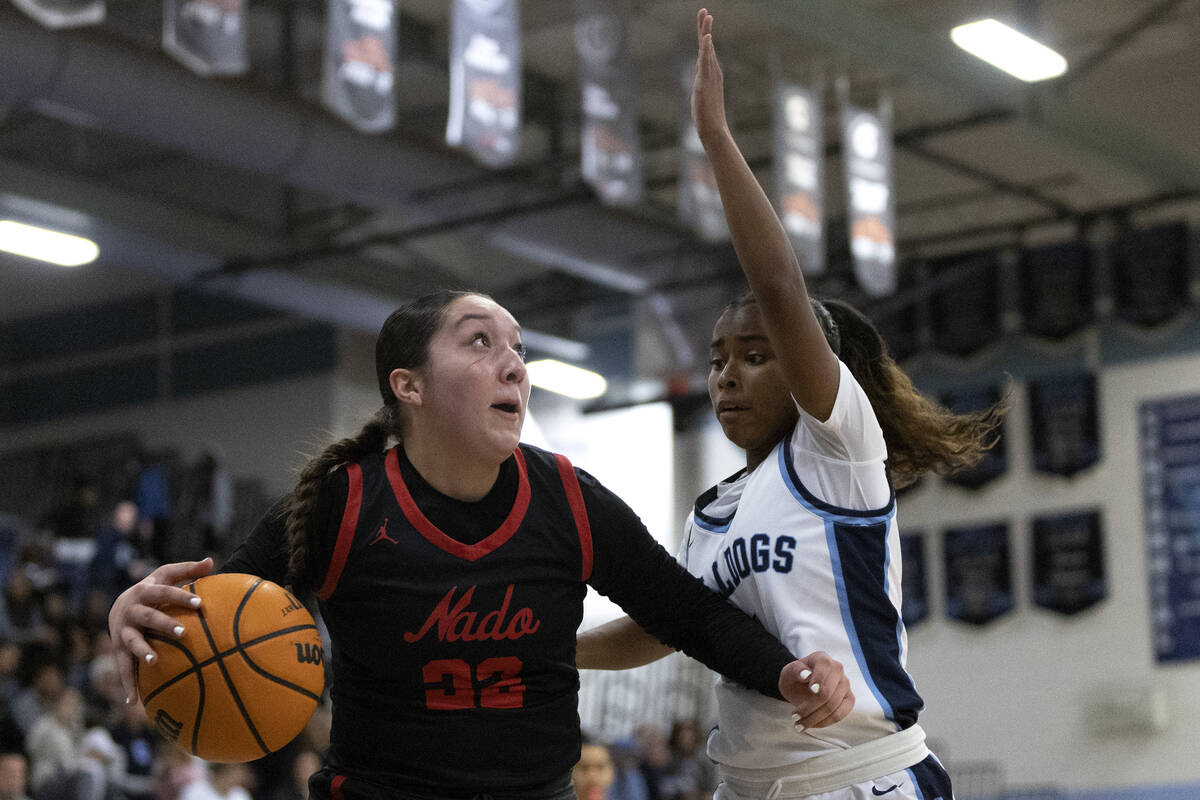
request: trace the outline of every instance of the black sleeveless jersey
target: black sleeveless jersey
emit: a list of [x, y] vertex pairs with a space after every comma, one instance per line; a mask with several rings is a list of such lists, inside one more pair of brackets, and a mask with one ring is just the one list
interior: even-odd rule
[[452, 786], [466, 792], [533, 786], [555, 779], [577, 759], [578, 731], [575, 638], [593, 557], [587, 516], [574, 469], [565, 458], [523, 445], [516, 451], [517, 487], [512, 509], [501, 525], [476, 544], [464, 544], [441, 531], [421, 513], [404, 482], [395, 448], [347, 467], [349, 491], [327, 572], [317, 591], [332, 640], [333, 731], [329, 765], [334, 769], [387, 786], [403, 775], [403, 788], [435, 790]]

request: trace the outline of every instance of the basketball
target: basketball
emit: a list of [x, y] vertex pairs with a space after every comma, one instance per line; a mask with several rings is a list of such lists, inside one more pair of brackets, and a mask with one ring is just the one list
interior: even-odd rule
[[257, 759], [283, 747], [301, 731], [313, 713], [324, 688], [323, 644], [313, 618], [291, 593], [276, 584], [253, 575], [233, 573], [205, 576], [183, 586], [203, 599], [199, 609], [170, 609], [169, 613], [186, 629], [179, 639], [148, 633], [146, 637], [158, 657], [154, 664], [138, 664], [138, 689], [149, 718], [160, 735], [192, 754], [213, 762], [243, 762]]

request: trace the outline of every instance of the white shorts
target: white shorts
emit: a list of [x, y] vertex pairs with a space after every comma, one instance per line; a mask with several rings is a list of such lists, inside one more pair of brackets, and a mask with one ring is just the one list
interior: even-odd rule
[[786, 785], [764, 784], [757, 787], [742, 781], [727, 778], [718, 787], [714, 795], [714, 800], [873, 800], [883, 798], [890, 800], [955, 800], [949, 777], [936, 757], [931, 754], [922, 761], [910, 767], [873, 779], [818, 794], [789, 793]]

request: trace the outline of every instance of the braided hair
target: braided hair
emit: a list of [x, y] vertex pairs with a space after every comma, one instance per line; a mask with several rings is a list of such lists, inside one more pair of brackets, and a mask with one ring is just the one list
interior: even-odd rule
[[328, 475], [342, 465], [353, 463], [385, 449], [390, 438], [403, 439], [403, 416], [390, 385], [390, 375], [394, 369], [420, 370], [428, 361], [430, 343], [442, 322], [447, 308], [457, 298], [479, 293], [443, 290], [420, 297], [396, 309], [383, 324], [376, 341], [375, 356], [376, 375], [383, 405], [356, 435], [333, 443], [306, 464], [300, 473], [298, 482], [286, 503], [285, 539], [288, 553], [288, 581], [295, 587], [306, 588], [311, 572], [308, 563], [308, 532], [312, 513], [322, 484]]

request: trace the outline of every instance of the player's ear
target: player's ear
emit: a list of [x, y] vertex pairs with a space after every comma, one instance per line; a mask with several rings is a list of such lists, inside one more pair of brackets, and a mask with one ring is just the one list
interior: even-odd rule
[[392, 371], [389, 376], [389, 383], [392, 393], [400, 403], [420, 406], [422, 404], [423, 382], [416, 370], [397, 368]]

